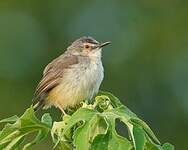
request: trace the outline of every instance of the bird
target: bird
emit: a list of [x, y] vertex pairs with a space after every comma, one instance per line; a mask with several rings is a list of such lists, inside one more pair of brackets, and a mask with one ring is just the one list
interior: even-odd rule
[[99, 42], [93, 38], [89, 36], [84, 36], [79, 38], [72, 43], [66, 50], [63, 54], [51, 61], [44, 69], [42, 78], [38, 84], [35, 91], [33, 101], [33, 106], [35, 111], [40, 110], [38, 109], [42, 108], [46, 109], [52, 106], [60, 109], [62, 113], [66, 114], [65, 109], [69, 107], [73, 107], [77, 105], [84, 100], [91, 100], [95, 94], [96, 95], [99, 90], [99, 88], [104, 77], [104, 71], [101, 58], [102, 52], [102, 48], [107, 45], [111, 43], [110, 41], [102, 43]]

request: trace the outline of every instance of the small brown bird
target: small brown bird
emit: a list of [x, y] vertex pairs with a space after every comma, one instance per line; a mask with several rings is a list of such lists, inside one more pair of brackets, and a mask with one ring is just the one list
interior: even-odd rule
[[101, 58], [101, 53], [102, 47], [103, 47], [111, 43], [110, 42], [100, 43], [93, 38], [84, 36], [78, 39], [71, 44], [64, 53], [55, 59], [47, 65], [43, 72], [43, 76], [36, 89], [34, 96], [34, 109], [37, 110], [42, 107], [47, 108], [51, 106], [57, 107], [64, 113], [64, 109], [70, 106], [74, 106], [82, 101], [87, 99], [91, 100], [94, 95], [98, 92], [99, 88], [104, 76], [102, 63]]

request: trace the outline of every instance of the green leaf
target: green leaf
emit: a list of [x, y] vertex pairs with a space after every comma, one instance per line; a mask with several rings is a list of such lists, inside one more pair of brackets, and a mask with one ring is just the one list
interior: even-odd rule
[[143, 150], [163, 150], [161, 146], [159, 145], [153, 144], [149, 142], [146, 142], [145, 147], [145, 149]]
[[172, 144], [168, 143], [164, 143], [162, 146], [163, 150], [174, 150], [174, 146]]
[[164, 150], [160, 144], [158, 144], [154, 143], [150, 137], [146, 134], [147, 143], [146, 141], [145, 146], [145, 150]]
[[137, 118], [137, 116], [126, 107], [122, 106], [121, 106], [117, 108], [115, 108], [104, 112], [107, 113], [111, 113], [117, 117], [118, 118], [125, 118], [123, 119], [127, 121], [130, 120], [132, 118]]
[[[37, 119], [35, 115], [34, 116], [34, 111], [32, 107], [28, 109], [27, 109], [23, 115], [19, 118], [14, 117], [10, 119], [11, 118], [7, 119], [8, 121], [11, 120], [16, 120], [16, 122], [12, 124], [7, 124], [0, 133], [0, 144], [2, 149], [14, 149], [18, 148], [20, 144], [24, 139], [26, 135], [33, 133], [38, 132], [38, 133], [35, 139], [29, 143], [28, 142], [24, 148], [24, 149], [29, 147], [33, 145], [42, 141], [47, 135], [50, 129], [47, 124], [44, 123]], [[49, 116], [45, 115], [47, 116], [43, 118], [43, 121], [48, 119], [49, 119]]]
[[91, 139], [92, 142], [96, 136], [100, 134], [106, 134], [109, 127], [109, 125], [107, 121], [106, 122], [106, 118], [102, 118], [104, 117], [98, 115], [98, 116], [94, 123], [90, 122], [91, 126], [90, 130], [91, 128], [90, 133], [92, 134]]
[[119, 99], [109, 92], [99, 91], [100, 92], [96, 95], [100, 96], [105, 95], [103, 96], [108, 96], [112, 104], [112, 105], [114, 108], [122, 106], [122, 104]]
[[96, 115], [97, 112], [93, 110], [84, 108], [81, 108], [77, 110], [66, 123], [67, 123], [67, 124], [63, 132], [64, 135], [68, 130], [69, 130], [75, 125], [79, 122], [81, 121], [84, 122], [89, 120], [94, 116], [92, 115]]
[[20, 135], [22, 136], [19, 136], [13, 139], [4, 149], [5, 150], [15, 149], [15, 148], [19, 146], [20, 142], [21, 144], [24, 139], [24, 135]]
[[12, 139], [20, 134], [20, 131], [16, 130], [18, 129], [18, 124], [12, 124], [14, 125], [10, 124], [6, 124], [2, 131], [1, 130], [0, 137], [0, 145], [2, 145], [12, 140]]
[[105, 120], [102, 118], [96, 113], [90, 118], [90, 120], [85, 121], [84, 124], [77, 129], [74, 134], [74, 140], [73, 142], [77, 149], [80, 150], [89, 149], [90, 145], [95, 137], [99, 134], [105, 134], [107, 132], [108, 126]]
[[[51, 130], [51, 134], [52, 140], [54, 144], [54, 148], [59, 144], [60, 140], [63, 140], [61, 139], [62, 131], [63, 130], [65, 126], [65, 122], [63, 121], [59, 121], [61, 122], [54, 122]], [[65, 141], [61, 141], [62, 143], [62, 145], [64, 145], [63, 142]]]
[[128, 129], [130, 132], [132, 138], [133, 144], [136, 150], [143, 150], [145, 145], [146, 140], [145, 138], [145, 134], [147, 133], [151, 136], [157, 141], [157, 139], [156, 137], [149, 127], [145, 122], [140, 119], [132, 112], [126, 107], [125, 106], [121, 106], [116, 108], [108, 110], [102, 113], [108, 118], [112, 118], [119, 119], [127, 125]]
[[14, 116], [7, 118], [6, 118], [2, 120], [0, 120], [0, 123], [12, 123], [16, 122], [19, 118], [18, 116], [14, 115]]
[[120, 150], [130, 150], [132, 149], [132, 145], [131, 144], [127, 139], [117, 135], [115, 131], [109, 130], [108, 130], [107, 134], [102, 134], [97, 136], [94, 140], [91, 147], [91, 150], [115, 150], [113, 149]]
[[[112, 110], [108, 110], [110, 111], [106, 111], [101, 114], [107, 121], [110, 127], [108, 132], [109, 133], [104, 136], [105, 135], [101, 135], [97, 137], [96, 138], [93, 143], [93, 149], [107, 149], [114, 150], [112, 149], [124, 150], [128, 150], [132, 149], [132, 145], [131, 144], [127, 139], [123, 137], [118, 135], [116, 131], [116, 127], [115, 122], [116, 119], [121, 119], [122, 115], [120, 114], [122, 113], [120, 110], [120, 113], [116, 111]], [[103, 140], [99, 138], [104, 138], [103, 144], [97, 144], [97, 141], [101, 140]], [[128, 120], [126, 118], [126, 120], [128, 124]], [[116, 109], [118, 109], [117, 107]], [[129, 119], [129, 116], [128, 117]]]
[[[59, 149], [64, 150], [69, 150], [73, 149], [82, 150], [115, 150], [113, 149], [122, 150], [174, 150], [174, 146], [168, 143], [161, 145], [159, 141], [148, 125], [129, 109], [121, 103], [119, 99], [110, 93], [101, 91], [95, 99], [95, 102], [92, 104], [83, 103], [82, 107], [75, 111], [73, 108], [71, 115], [64, 115], [62, 121], [58, 122], [54, 122], [52, 127], [52, 120], [51, 116], [47, 113], [42, 116], [41, 120], [37, 119], [35, 115], [32, 107], [26, 110], [21, 117], [14, 116], [1, 120], [0, 123], [7, 123], [4, 127], [0, 132], [0, 149], [8, 150], [13, 149], [17, 150], [20, 149], [26, 150], [35, 144], [37, 144], [44, 140], [48, 135], [50, 129], [53, 142], [55, 144], [54, 148], [58, 147]], [[126, 138], [119, 135], [116, 131], [116, 121], [117, 119], [123, 122], [126, 126], [129, 132], [130, 140]], [[30, 134], [37, 134], [34, 138], [24, 145], [24, 139]]]
[[143, 129], [139, 127], [135, 126], [133, 126], [133, 134], [136, 147], [136, 150], [144, 150], [145, 143], [146, 141], [145, 137], [145, 133]]
[[115, 131], [112, 131], [112, 137], [109, 141], [109, 149], [114, 150], [112, 149], [123, 150], [131, 150], [133, 146], [131, 144], [127, 139], [118, 135], [117, 135]]
[[138, 118], [131, 118], [131, 122], [135, 123], [136, 124], [141, 126], [145, 131], [154, 141], [155, 142], [158, 144], [160, 144], [160, 142], [153, 132], [150, 128], [145, 122]]
[[96, 137], [93, 142], [91, 146], [91, 150], [108, 150], [108, 146], [110, 133], [108, 130], [107, 134], [101, 134], [97, 136]]
[[47, 127], [52, 127], [52, 119], [49, 113], [46, 113], [42, 116], [41, 121], [41, 122], [46, 124], [47, 125], [49, 126]]
[[77, 110], [66, 123], [66, 125], [63, 131], [64, 136], [68, 131], [70, 131], [73, 126], [76, 126], [77, 128], [75, 132], [74, 133], [73, 139], [73, 143], [76, 147], [78, 150], [87, 149], [90, 147], [90, 144], [95, 137], [96, 136], [99, 134], [101, 134], [106, 133], [108, 126], [105, 120], [102, 118], [101, 117], [98, 112], [93, 110], [84, 108], [81, 108]]
[[95, 123], [95, 119], [97, 119], [97, 117], [95, 114], [91, 119], [89, 123], [89, 121], [85, 122], [84, 123], [84, 124], [77, 129], [74, 134], [74, 140], [73, 142], [76, 147], [77, 150], [85, 150], [89, 149], [90, 145], [90, 137], [91, 139], [90, 135], [91, 137], [90, 133], [91, 135], [90, 131], [90, 127], [92, 123]]
[[58, 146], [60, 150], [72, 150], [73, 148], [68, 144], [66, 142], [60, 141], [59, 145]]
[[116, 121], [114, 120], [118, 119], [113, 116], [109, 117], [111, 118], [108, 118], [109, 123], [110, 122], [109, 124], [111, 125], [111, 129], [112, 137], [109, 141], [109, 148], [107, 149], [111, 149], [113, 147], [114, 150], [115, 148], [119, 150], [124, 150], [124, 149], [128, 150], [132, 149], [133, 146], [131, 145], [130, 141], [129, 141], [125, 138], [117, 134], [116, 129]]
[[33, 139], [35, 140], [33, 140], [25, 145], [24, 144], [23, 150], [25, 150], [36, 144], [41, 142], [42, 141], [47, 137], [48, 134], [49, 133], [42, 130], [41, 130], [39, 131], [38, 132], [35, 138]]

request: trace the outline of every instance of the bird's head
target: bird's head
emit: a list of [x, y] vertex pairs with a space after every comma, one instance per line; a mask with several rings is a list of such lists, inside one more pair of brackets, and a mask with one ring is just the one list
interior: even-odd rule
[[85, 37], [82, 37], [76, 40], [68, 47], [68, 51], [75, 55], [90, 56], [95, 56], [95, 55], [97, 56], [101, 54], [101, 51], [103, 47], [111, 43], [112, 42], [107, 42], [101, 43], [97, 41], [93, 38], [88, 36], [83, 36]]

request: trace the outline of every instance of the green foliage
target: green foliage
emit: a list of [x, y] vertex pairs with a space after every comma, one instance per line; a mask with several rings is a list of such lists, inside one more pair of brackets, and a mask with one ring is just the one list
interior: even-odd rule
[[[115, 150], [113, 149], [122, 150], [174, 150], [174, 148], [171, 144], [167, 143], [162, 145], [147, 124], [139, 118], [125, 106], [121, 104], [118, 98], [107, 92], [101, 92], [96, 96], [93, 104], [88, 104], [85, 102], [83, 102], [81, 107], [76, 110], [70, 115], [64, 115], [62, 121], [58, 122], [54, 121], [52, 126], [52, 119], [49, 114], [44, 114], [41, 119], [41, 121], [36, 118], [32, 107], [26, 110], [26, 111], [20, 118], [16, 116], [1, 120], [0, 123], [7, 123], [0, 133], [0, 149], [10, 150], [11, 149], [18, 149], [23, 146], [23, 149], [27, 149], [33, 145], [39, 143], [46, 138], [49, 132], [51, 131], [51, 134], [54, 145], [53, 149], [68, 150], [74, 149], [81, 150]], [[116, 120], [119, 120], [126, 125], [129, 134], [129, 138], [123, 137], [118, 134], [116, 130]], [[24, 142], [30, 133], [37, 133], [34, 139], [28, 142]]]
[[[49, 133], [52, 122], [51, 118], [49, 114], [44, 114], [41, 120], [41, 121], [36, 118], [34, 114], [34, 112], [32, 108], [28, 108], [25, 113], [19, 118], [16, 116], [11, 117], [0, 121], [1, 122], [8, 122], [0, 133], [0, 149], [9, 150], [18, 148], [24, 143], [23, 150], [28, 148], [35, 144], [39, 143], [40, 142], [47, 137], [48, 133]], [[25, 137], [26, 138], [30, 133], [36, 133], [36, 135], [34, 139], [24, 144]]]

